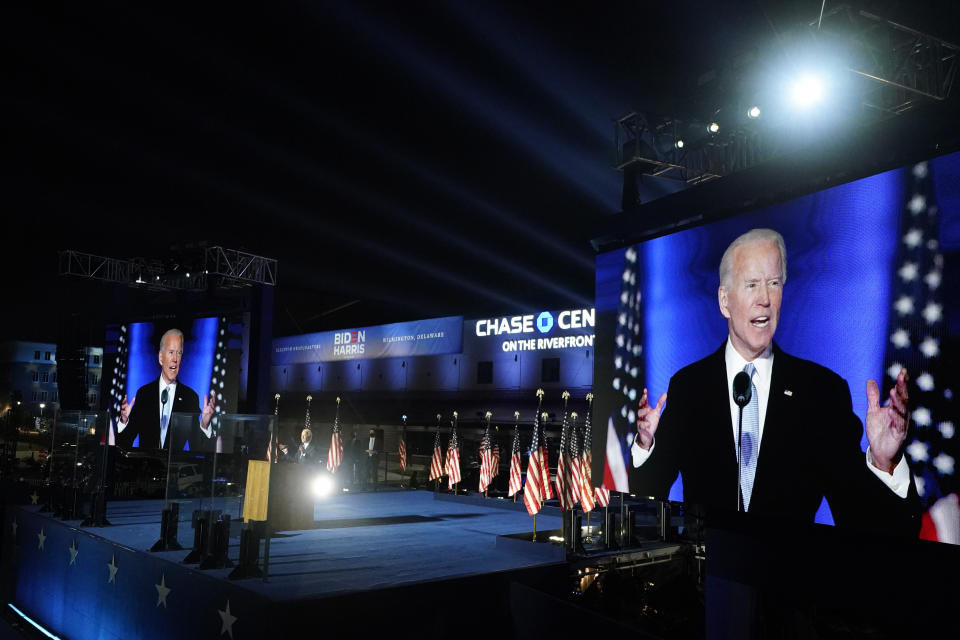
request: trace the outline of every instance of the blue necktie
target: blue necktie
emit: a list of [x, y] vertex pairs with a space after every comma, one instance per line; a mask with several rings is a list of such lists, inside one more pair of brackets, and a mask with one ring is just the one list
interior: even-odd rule
[[744, 367], [744, 371], [751, 377], [751, 398], [748, 404], [743, 408], [740, 472], [740, 485], [743, 501], [744, 511], [748, 511], [753, 487], [756, 469], [756, 462], [759, 444], [759, 408], [757, 388], [753, 382], [753, 378], [756, 368], [751, 362]]
[[162, 448], [165, 441], [165, 437], [169, 420], [170, 412], [170, 407], [168, 401], [168, 395], [169, 387], [163, 389], [161, 396], [162, 409], [161, 412], [161, 430], [160, 447]]

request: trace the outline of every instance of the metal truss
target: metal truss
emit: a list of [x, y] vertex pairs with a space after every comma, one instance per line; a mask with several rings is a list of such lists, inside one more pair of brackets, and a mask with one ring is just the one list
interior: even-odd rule
[[950, 97], [956, 77], [960, 47], [939, 37], [922, 32], [890, 19], [846, 4], [842, 4], [824, 13], [821, 19], [810, 24], [817, 38], [843, 45], [850, 55], [849, 71], [871, 81], [872, 87], [863, 97], [864, 106], [880, 114], [898, 115], [916, 106], [920, 100], [925, 99], [941, 102]]
[[263, 284], [276, 286], [277, 280], [277, 260], [256, 255], [236, 250], [226, 249], [220, 246], [208, 247], [205, 252], [204, 265], [205, 271], [211, 276], [219, 276], [224, 284]]
[[204, 268], [192, 273], [185, 269], [172, 271], [165, 268], [160, 260], [150, 260], [142, 258], [126, 259], [111, 258], [72, 250], [58, 251], [59, 275], [79, 277], [123, 284], [159, 291], [170, 290], [196, 291], [206, 289], [212, 276], [218, 286], [250, 286], [256, 284], [277, 285], [277, 261], [243, 252], [217, 246], [205, 249]]
[[[862, 80], [857, 97], [863, 124], [898, 116], [923, 103], [943, 102], [952, 96], [958, 67], [958, 45], [848, 4], [840, 4], [801, 28], [803, 38], [845, 51], [848, 71]], [[758, 164], [779, 154], [786, 144], [771, 128], [758, 126], [725, 127], [718, 134], [704, 135], [708, 121], [697, 122], [668, 115], [632, 112], [615, 121], [616, 169], [624, 173], [626, 195], [628, 182], [635, 179], [636, 174], [681, 182], [688, 186], [715, 179]], [[682, 150], [674, 145], [680, 138], [685, 141]], [[714, 108], [729, 108], [727, 104], [716, 104]], [[689, 136], [690, 131], [700, 132], [695, 136]]]

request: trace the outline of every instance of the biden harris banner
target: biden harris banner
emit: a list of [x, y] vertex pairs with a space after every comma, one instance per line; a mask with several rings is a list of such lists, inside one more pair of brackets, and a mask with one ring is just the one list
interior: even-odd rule
[[274, 339], [272, 361], [273, 365], [330, 361], [434, 355], [460, 353], [462, 348], [463, 316], [455, 316], [353, 329], [348, 329], [278, 338]]

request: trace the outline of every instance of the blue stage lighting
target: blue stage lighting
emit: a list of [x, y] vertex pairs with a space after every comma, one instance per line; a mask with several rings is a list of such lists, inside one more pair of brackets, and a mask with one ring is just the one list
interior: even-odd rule
[[8, 606], [30, 624], [46, 636], [54, 640], [60, 640], [60, 637], [52, 634], [39, 624], [33, 620], [21, 611], [14, 605], [8, 602]]

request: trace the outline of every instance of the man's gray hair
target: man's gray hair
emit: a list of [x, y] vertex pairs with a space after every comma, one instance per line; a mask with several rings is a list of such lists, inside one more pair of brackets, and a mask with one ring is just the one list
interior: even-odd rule
[[732, 271], [733, 254], [736, 248], [744, 245], [771, 242], [776, 245], [780, 253], [781, 273], [781, 284], [785, 284], [787, 277], [787, 260], [784, 240], [780, 233], [772, 229], [764, 228], [757, 228], [749, 231], [736, 238], [727, 248], [722, 257], [719, 268], [720, 285], [726, 289], [731, 285], [730, 279]]
[[161, 337], [159, 344], [158, 352], [163, 352], [164, 348], [165, 342], [168, 336], [173, 335], [178, 336], [181, 341], [181, 350], [184, 343], [184, 335], [182, 331], [178, 329], [174, 328], [166, 331]]

